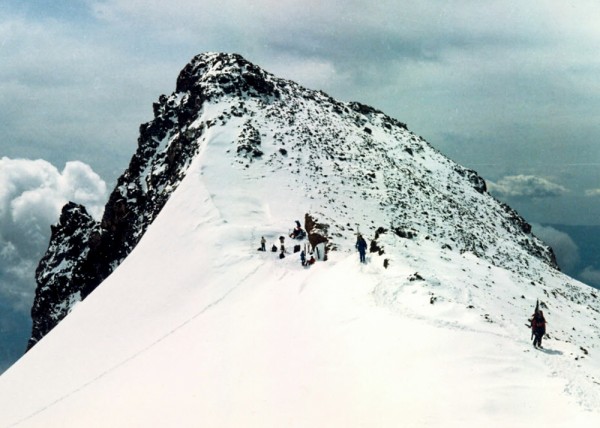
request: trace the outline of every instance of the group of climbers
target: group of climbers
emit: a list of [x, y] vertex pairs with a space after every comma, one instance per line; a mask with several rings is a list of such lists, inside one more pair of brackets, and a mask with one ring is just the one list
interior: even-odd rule
[[[302, 266], [309, 266], [315, 263], [315, 259], [313, 255], [312, 251], [308, 251], [308, 245], [304, 244], [304, 249], [302, 249], [302, 245], [296, 244], [294, 246], [294, 253], [300, 252], [300, 257]], [[296, 219], [294, 229], [289, 233], [289, 237], [296, 240], [303, 240], [307, 235], [305, 231], [301, 226], [300, 222]], [[279, 238], [279, 246], [273, 244], [271, 248], [272, 252], [279, 252], [279, 258], [281, 259], [285, 258], [287, 251], [285, 245], [285, 238], [282, 234]], [[260, 243], [259, 251], [266, 251], [266, 239], [262, 235]], [[307, 258], [307, 251], [310, 257]]]
[[[279, 258], [284, 258], [286, 253], [285, 245], [284, 243], [285, 237], [280, 235], [279, 240], [280, 244], [279, 247], [275, 244], [272, 245], [271, 250], [273, 252], [275, 252], [280, 251]], [[266, 240], [264, 236], [262, 236], [261, 239], [260, 244], [260, 248], [259, 246], [258, 251], [261, 251], [266, 252]]]
[[306, 249], [302, 249], [300, 254], [301, 264], [302, 266], [306, 267], [310, 266], [316, 262], [316, 261], [311, 251], [310, 253], [310, 257], [307, 259], [306, 255], [307, 251]]
[[[300, 251], [300, 258], [302, 266], [310, 266], [316, 261], [311, 250], [310, 252], [310, 258], [307, 258], [307, 253], [309, 252], [307, 244], [303, 250], [301, 245], [294, 245], [294, 253]], [[366, 256], [367, 242], [359, 232], [355, 246], [359, 253], [359, 259], [361, 263], [366, 263]], [[289, 237], [296, 240], [303, 240], [307, 235], [305, 231], [298, 220], [296, 220], [294, 229], [290, 232]], [[270, 251], [275, 252], [279, 251], [279, 258], [283, 259], [287, 253], [284, 242], [285, 237], [280, 235], [279, 239], [280, 243], [278, 248], [274, 243]], [[259, 251], [266, 251], [266, 240], [264, 236], [261, 239]]]

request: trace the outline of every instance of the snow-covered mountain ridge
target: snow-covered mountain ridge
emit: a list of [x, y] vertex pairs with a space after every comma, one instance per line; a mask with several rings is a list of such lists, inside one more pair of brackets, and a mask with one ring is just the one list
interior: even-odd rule
[[[198, 426], [373, 426], [516, 427], [529, 425], [595, 427], [600, 421], [599, 301], [596, 291], [556, 271], [551, 251], [531, 234], [528, 225], [516, 213], [487, 194], [483, 179], [449, 160], [399, 122], [358, 103], [342, 103], [266, 73], [236, 55], [206, 54], [196, 57], [180, 74], [175, 93], [158, 99], [154, 120], [142, 126], [138, 150], [111, 196], [102, 223], [91, 222], [82, 207], [66, 205], [38, 274], [41, 296], [51, 301], [58, 294], [53, 285], [63, 286], [59, 309], [71, 314], [0, 378], [0, 426]], [[305, 221], [310, 239], [327, 238], [328, 260], [304, 269], [286, 236], [288, 252], [283, 260], [273, 253], [256, 251], [262, 235], [273, 245], [292, 228], [296, 219]], [[541, 300], [549, 325], [544, 351], [533, 350], [525, 324], [537, 299]], [[366, 265], [360, 264], [354, 249], [357, 227], [372, 244]]]
[[[499, 203], [487, 194], [484, 180], [473, 171], [464, 168], [446, 158], [419, 137], [408, 131], [405, 125], [370, 107], [355, 103], [340, 103], [323, 93], [305, 89], [292, 82], [278, 79], [236, 56], [203, 55], [194, 59], [181, 73], [172, 102], [199, 103], [194, 95], [210, 100], [216, 97], [221, 101], [217, 114], [192, 123], [186, 131], [219, 125], [239, 129], [240, 133], [227, 150], [236, 149], [238, 163], [246, 168], [259, 169], [258, 174], [291, 174], [296, 176], [282, 181], [294, 192], [300, 192], [303, 199], [315, 200], [310, 208], [317, 211], [334, 210], [323, 214], [338, 234], [353, 230], [354, 224], [364, 225], [371, 237], [378, 227], [390, 227], [398, 232], [434, 237], [439, 243], [461, 251], [471, 251], [502, 266], [528, 264], [521, 256], [523, 252], [534, 255], [556, 266], [550, 250], [530, 234], [531, 227], [506, 205]], [[345, 200], [338, 207], [335, 199]]]
[[81, 221], [81, 228], [87, 231], [87, 251], [71, 251], [65, 243], [69, 237], [60, 224], [53, 231], [50, 249], [37, 272], [38, 290], [33, 310], [32, 346], [68, 313], [72, 303], [87, 296], [130, 253], [184, 176], [191, 161], [204, 146], [227, 157], [219, 167], [245, 177], [248, 194], [255, 193], [255, 187], [276, 185], [289, 190], [290, 219], [302, 218], [307, 211], [329, 226], [329, 247], [349, 248], [357, 224], [369, 238], [381, 227], [403, 236], [433, 239], [440, 245], [458, 251], [469, 251], [498, 265], [527, 272], [530, 254], [555, 267], [552, 251], [532, 235], [530, 226], [509, 207], [500, 203], [487, 194], [484, 180], [473, 171], [464, 168], [444, 157], [421, 138], [408, 131], [405, 125], [370, 107], [357, 103], [341, 103], [321, 92], [305, 89], [293, 82], [275, 77], [237, 55], [205, 54], [196, 57], [180, 72], [174, 94], [160, 97], [154, 107], [155, 119], [141, 126], [138, 149], [110, 197], [101, 223], [91, 226], [91, 216]]

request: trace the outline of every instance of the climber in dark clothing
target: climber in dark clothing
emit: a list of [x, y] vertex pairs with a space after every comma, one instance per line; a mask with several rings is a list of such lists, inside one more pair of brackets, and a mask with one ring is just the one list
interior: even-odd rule
[[532, 334], [534, 337], [533, 345], [537, 348], [543, 349], [542, 344], [542, 339], [546, 331], [546, 321], [542, 311], [538, 309], [533, 315], [530, 321], [531, 324]]
[[294, 239], [303, 239], [306, 235], [305, 231], [302, 228], [300, 223], [297, 219], [296, 221], [296, 225], [294, 229], [290, 235], [289, 236]]
[[357, 241], [356, 244], [356, 248], [358, 249], [360, 257], [360, 262], [362, 263], [366, 263], [366, 258], [365, 256], [366, 252], [367, 244], [362, 235], [358, 235]]

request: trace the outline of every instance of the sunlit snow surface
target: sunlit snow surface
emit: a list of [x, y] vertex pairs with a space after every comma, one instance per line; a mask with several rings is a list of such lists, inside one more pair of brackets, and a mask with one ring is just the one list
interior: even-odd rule
[[[30, 352], [0, 377], [0, 427], [532, 427], [600, 427], [600, 336], [598, 328], [599, 302], [594, 290], [563, 275], [518, 249], [501, 224], [486, 224], [471, 233], [496, 238], [486, 249], [486, 261], [470, 252], [442, 246], [458, 238], [455, 222], [462, 218], [449, 212], [461, 206], [448, 205], [446, 222], [435, 209], [437, 195], [414, 197], [425, 205], [397, 217], [414, 224], [418, 236], [407, 240], [388, 231], [377, 240], [384, 254], [371, 253], [363, 266], [354, 250], [356, 223], [370, 240], [376, 227], [388, 227], [391, 205], [384, 205], [384, 185], [395, 171], [358, 170], [369, 163], [338, 161], [341, 153], [359, 158], [361, 152], [346, 138], [339, 143], [348, 147], [332, 155], [330, 163], [315, 159], [309, 147], [294, 151], [300, 140], [261, 128], [264, 155], [260, 161], [235, 157], [235, 142], [246, 123], [231, 116], [226, 126], [215, 125], [202, 132], [200, 150], [178, 188], [140, 242], [115, 272]], [[271, 246], [309, 212], [330, 225], [337, 250], [329, 253], [329, 260], [304, 269], [297, 253], [280, 260], [275, 253], [256, 251], [263, 235]], [[411, 182], [452, 180], [451, 167], [424, 145], [419, 159], [392, 157], [379, 160], [406, 165]], [[437, 189], [473, 199], [473, 207], [460, 212], [471, 229], [494, 208], [492, 199], [460, 184]], [[545, 350], [534, 350], [526, 324], [537, 298], [544, 302], [550, 338], [544, 340]], [[223, 108], [207, 105], [198, 125], [218, 117]], [[357, 178], [374, 172], [374, 181], [356, 189]], [[277, 155], [283, 141], [290, 152], [286, 159]], [[407, 132], [404, 144], [422, 145]], [[448, 228], [427, 239], [435, 225]]]
[[[277, 193], [277, 189], [263, 189], [252, 196], [236, 196], [227, 204], [213, 195], [219, 185], [198, 157], [180, 187], [132, 254], [94, 294], [77, 306], [68, 318], [0, 379], [0, 420], [3, 426], [76, 427], [211, 426], [247, 427], [462, 426], [595, 426], [600, 420], [600, 377], [597, 338], [589, 338], [590, 309], [559, 298], [547, 299], [550, 306], [546, 311], [551, 336], [560, 335], [562, 340], [545, 340], [545, 351], [533, 350], [525, 323], [536, 298], [545, 298], [542, 287], [466, 254], [442, 250], [432, 243], [401, 240], [392, 254], [372, 255], [364, 266], [349, 248], [330, 254], [330, 259], [305, 270], [296, 254], [280, 260], [272, 253], [256, 252], [261, 234], [273, 241], [293, 223], [294, 213], [283, 195], [264, 199], [262, 194]], [[568, 280], [557, 272], [544, 278], [548, 291]], [[390, 258], [390, 268], [383, 269], [383, 258]], [[416, 271], [424, 280], [409, 281]], [[566, 333], [577, 332], [570, 344]], [[580, 344], [590, 352], [584, 357]], [[281, 199], [282, 208], [271, 203]]]

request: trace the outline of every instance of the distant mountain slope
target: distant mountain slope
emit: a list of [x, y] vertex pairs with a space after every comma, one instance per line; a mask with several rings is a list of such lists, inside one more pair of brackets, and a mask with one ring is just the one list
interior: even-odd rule
[[[308, 213], [326, 227], [329, 249], [349, 249], [357, 227], [372, 240], [378, 228], [391, 230], [400, 236], [434, 240], [439, 246], [462, 252], [469, 251], [499, 266], [527, 272], [531, 255], [552, 267], [557, 267], [551, 249], [532, 235], [530, 226], [509, 207], [498, 202], [487, 193], [484, 180], [475, 173], [451, 161], [408, 130], [404, 124], [368, 106], [336, 101], [322, 92], [306, 89], [293, 82], [275, 77], [237, 55], [212, 53], [197, 56], [180, 72], [174, 94], [160, 97], [154, 105], [154, 120], [141, 126], [138, 149], [109, 199], [100, 224], [83, 214], [83, 208], [65, 210], [58, 225], [54, 227], [49, 249], [36, 274], [38, 285], [33, 310], [33, 330], [29, 345], [33, 346], [67, 314], [74, 303], [88, 296], [130, 253], [186, 174], [189, 165], [201, 151], [210, 151], [217, 162], [206, 167], [206, 179], [223, 180], [228, 174], [246, 177], [244, 190], [250, 198], [260, 186], [287, 188], [286, 204], [290, 205], [290, 223]], [[73, 229], [81, 236], [81, 240], [72, 240]], [[228, 191], [226, 180], [221, 188]]]

